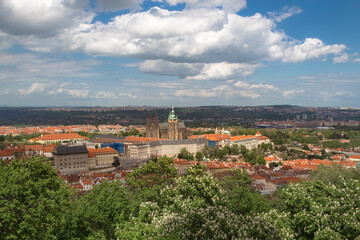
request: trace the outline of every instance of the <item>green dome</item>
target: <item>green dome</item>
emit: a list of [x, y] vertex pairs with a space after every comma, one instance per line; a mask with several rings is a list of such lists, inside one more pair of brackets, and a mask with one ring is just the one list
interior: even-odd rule
[[172, 107], [172, 109], [170, 113], [169, 114], [168, 120], [177, 120], [177, 116], [176, 116], [174, 111], [174, 107]]

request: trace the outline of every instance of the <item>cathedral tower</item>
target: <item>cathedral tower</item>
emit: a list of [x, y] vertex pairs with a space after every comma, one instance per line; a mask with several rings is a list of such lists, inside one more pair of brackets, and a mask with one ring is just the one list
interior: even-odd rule
[[171, 139], [179, 139], [178, 121], [178, 117], [176, 116], [174, 111], [174, 107], [172, 107], [172, 109], [169, 115], [168, 120], [168, 138]]

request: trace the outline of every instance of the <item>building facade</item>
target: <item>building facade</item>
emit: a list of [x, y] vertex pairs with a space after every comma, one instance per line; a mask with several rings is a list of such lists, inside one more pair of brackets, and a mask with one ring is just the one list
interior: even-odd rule
[[180, 152], [182, 148], [186, 148], [188, 152], [195, 155], [196, 153], [200, 151], [206, 146], [208, 141], [202, 138], [198, 138], [196, 139], [185, 139], [169, 140], [165, 140], [155, 141], [143, 144], [138, 144], [129, 146], [129, 154], [130, 158], [144, 158], [161, 157], [165, 155], [169, 157], [176, 156]]
[[179, 122], [178, 118], [175, 114], [174, 108], [173, 107], [168, 117], [168, 121], [167, 122], [159, 123], [158, 118], [156, 112], [155, 115], [154, 121], [151, 121], [150, 113], [148, 116], [146, 124], [146, 137], [149, 138], [155, 138], [176, 139], [186, 139], [188, 135], [187, 129], [186, 128], [184, 122]]
[[55, 169], [61, 173], [71, 173], [80, 172], [88, 170], [88, 151], [86, 147], [87, 146], [71, 146], [59, 145], [58, 147], [54, 148], [53, 153], [54, 163]]

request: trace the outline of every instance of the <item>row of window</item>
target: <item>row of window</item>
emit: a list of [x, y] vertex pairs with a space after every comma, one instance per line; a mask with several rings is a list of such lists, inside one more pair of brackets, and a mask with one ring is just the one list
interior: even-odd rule
[[87, 157], [72, 157], [74, 158], [69, 158], [59, 159], [59, 161], [63, 161], [64, 159], [64, 161], [69, 160], [74, 160], [87, 159]]
[[[74, 169], [79, 168], [84, 168], [87, 166], [83, 165], [81, 166], [75, 166], [73, 167]], [[60, 167], [60, 170], [65, 169], [63, 168], [69, 169], [73, 168], [70, 166], [68, 167], [64, 166], [64, 168]]]

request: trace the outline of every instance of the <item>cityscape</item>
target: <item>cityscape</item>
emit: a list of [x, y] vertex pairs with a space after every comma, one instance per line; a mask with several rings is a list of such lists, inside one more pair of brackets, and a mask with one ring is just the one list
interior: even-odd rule
[[32, 1], [0, 0], [0, 239], [72, 239], [103, 240], [107, 239], [222, 240], [228, 239], [311, 240], [358, 240], [360, 235], [360, 71], [360, 27], [360, 1], [317, 0], [272, 1], [262, 0], [41, 0]]

